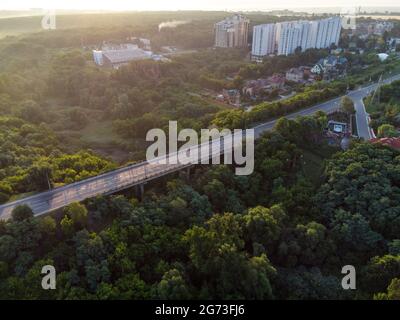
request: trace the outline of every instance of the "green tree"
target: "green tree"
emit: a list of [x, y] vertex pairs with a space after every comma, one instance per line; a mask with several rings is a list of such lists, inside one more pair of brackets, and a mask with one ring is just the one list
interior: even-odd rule
[[[225, 298], [238, 299], [261, 299], [272, 298], [272, 290], [270, 282], [270, 278], [274, 276], [276, 272], [267, 258], [264, 254], [258, 257], [254, 257], [249, 259], [244, 251], [244, 242], [241, 238], [242, 231], [240, 226], [239, 218], [229, 213], [222, 215], [216, 215], [207, 222], [207, 228], [195, 226], [185, 233], [184, 239], [189, 245], [189, 253], [191, 260], [199, 275], [204, 280], [201, 290], [201, 297]], [[241, 273], [240, 281], [236, 276]]]
[[50, 216], [48, 216], [41, 219], [40, 218], [39, 226], [41, 233], [45, 235], [50, 238], [54, 237], [56, 233], [57, 225], [57, 224], [54, 218]]
[[51, 180], [52, 180], [53, 169], [50, 163], [43, 161], [39, 161], [34, 164], [28, 169], [28, 173], [26, 178], [28, 183], [32, 190], [36, 191], [41, 191], [52, 188], [52, 184]]
[[382, 124], [378, 129], [378, 136], [379, 138], [383, 138], [388, 137], [388, 138], [393, 137], [398, 137], [399, 135], [398, 131], [397, 131], [393, 125], [389, 124]]
[[60, 222], [60, 226], [62, 231], [65, 236], [69, 237], [73, 235], [74, 233], [74, 223], [72, 219], [67, 215], [64, 215], [64, 216]]
[[395, 278], [394, 280], [393, 278], [387, 289], [387, 293], [377, 293], [379, 294], [374, 295], [374, 300], [400, 300], [400, 280], [399, 278]]
[[84, 205], [78, 202], [75, 202], [70, 204], [64, 208], [64, 213], [70, 217], [75, 225], [77, 225], [81, 227], [85, 226], [87, 222], [88, 212], [88, 211]]
[[360, 283], [363, 290], [367, 292], [372, 294], [382, 292], [386, 290], [390, 283], [392, 279], [400, 277], [400, 256], [386, 255], [385, 256], [372, 258], [362, 271], [361, 277], [362, 281]]
[[247, 214], [243, 216], [243, 222], [244, 222], [246, 238], [247, 238], [252, 242], [260, 243], [270, 250], [268, 250], [269, 253], [273, 246], [279, 238], [282, 231], [282, 223], [286, 216], [285, 213], [280, 206], [275, 206], [270, 209], [263, 207], [259, 206], [248, 210]]
[[340, 108], [341, 111], [350, 115], [351, 114], [355, 114], [355, 109], [353, 100], [349, 97], [347, 96], [345, 96], [341, 99]]
[[168, 299], [177, 300], [181, 300], [190, 299], [190, 293], [187, 285], [181, 273], [178, 269], [171, 269], [164, 274], [162, 278], [157, 287], [157, 290], [159, 298], [164, 300]]
[[31, 208], [27, 205], [18, 205], [18, 206], [14, 208], [11, 214], [13, 221], [17, 221], [16, 222], [25, 220], [33, 217], [33, 212]]

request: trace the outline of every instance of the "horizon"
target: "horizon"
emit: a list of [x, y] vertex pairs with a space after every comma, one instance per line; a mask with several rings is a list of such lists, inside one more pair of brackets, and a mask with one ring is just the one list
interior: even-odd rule
[[316, 0], [307, 0], [301, 1], [301, 5], [296, 0], [283, 0], [278, 3], [272, 1], [256, 0], [247, 1], [244, 5], [242, 1], [236, 0], [221, 0], [217, 2], [212, 0], [195, 1], [171, 0], [167, 2], [160, 0], [154, 0], [148, 3], [142, 3], [135, 1], [131, 2], [126, 0], [116, 0], [111, 3], [105, 0], [99, 0], [94, 3], [83, 3], [77, 0], [59, 0], [55, 1], [43, 0], [17, 0], [10, 2], [0, 3], [0, 11], [31, 11], [45, 9], [67, 10], [74, 11], [180, 11], [265, 11], [265, 12], [278, 10], [305, 11], [311, 12], [325, 10], [336, 10], [341, 8], [356, 7], [366, 11], [376, 10], [381, 11], [399, 10], [400, 6], [396, 0], [384, 0], [380, 1], [374, 0], [359, 0], [347, 1], [345, 0], [321, 2]]

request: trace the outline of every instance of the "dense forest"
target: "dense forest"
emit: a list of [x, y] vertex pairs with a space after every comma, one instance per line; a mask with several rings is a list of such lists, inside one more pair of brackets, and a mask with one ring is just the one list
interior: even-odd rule
[[[349, 151], [337, 153], [321, 139], [326, 117], [322, 114], [312, 117], [279, 121], [274, 132], [265, 134], [256, 145], [256, 172], [250, 176], [235, 176], [231, 168], [223, 165], [196, 169], [190, 182], [182, 178], [168, 181], [165, 192], [150, 191], [141, 203], [128, 194], [91, 199], [82, 204], [70, 204], [58, 217], [33, 218], [29, 208], [20, 207], [13, 212], [13, 220], [0, 224], [0, 286], [1, 298], [58, 299], [189, 299], [193, 298], [252, 299], [348, 299], [360, 298], [392, 299], [399, 296], [400, 262], [400, 242], [397, 238], [400, 231], [400, 206], [399, 153], [385, 147], [358, 142]], [[357, 267], [359, 288], [350, 292], [341, 289], [340, 281], [342, 265], [352, 264]], [[45, 291], [40, 288], [41, 266], [47, 264], [54, 265], [58, 271], [56, 291]], [[104, 221], [113, 221], [104, 229]], [[325, 167], [322, 159], [329, 159]]]
[[[327, 125], [327, 115], [318, 112], [315, 116], [289, 120], [281, 118], [272, 132], [266, 133], [256, 142], [255, 173], [249, 176], [236, 176], [231, 166], [193, 167], [190, 179], [179, 175], [170, 176], [148, 187], [141, 202], [132, 190], [111, 196], [100, 197], [73, 204], [51, 215], [34, 219], [30, 207], [18, 206], [9, 221], [0, 221], [0, 299], [398, 299], [400, 294], [400, 153], [383, 146], [355, 141], [346, 152], [328, 145], [323, 133]], [[212, 25], [226, 13], [193, 13], [149, 13], [125, 15], [61, 16], [59, 29], [40, 33], [32, 27], [39, 17], [21, 18], [21, 30], [12, 30], [14, 19], [1, 19], [0, 24], [8, 34], [23, 34], [3, 37], [0, 43], [0, 203], [15, 200], [24, 196], [83, 179], [144, 158], [145, 134], [151, 128], [165, 128], [169, 120], [178, 120], [179, 126], [199, 129], [210, 127], [245, 128], [259, 122], [274, 119], [342, 94], [398, 68], [398, 60], [379, 62], [374, 51], [359, 55], [348, 55], [350, 66], [347, 79], [298, 87], [296, 95], [283, 101], [261, 103], [248, 112], [217, 103], [202, 92], [241, 87], [245, 80], [268, 76], [305, 63], [310, 64], [327, 54], [327, 50], [310, 50], [287, 57], [268, 58], [261, 64], [250, 63], [247, 50], [212, 49]], [[170, 62], [138, 61], [116, 70], [96, 67], [92, 61], [91, 50], [106, 40], [122, 41], [131, 36], [150, 37], [156, 47], [171, 45], [192, 51], [172, 58]], [[394, 121], [398, 112], [387, 109], [398, 103], [398, 82], [383, 88], [377, 118], [386, 116], [385, 125]], [[344, 291], [341, 286], [341, 267], [350, 264], [356, 266], [358, 290]], [[50, 264], [57, 269], [57, 290], [41, 290], [41, 267]], [[271, 22], [296, 18], [251, 14], [252, 23]], [[185, 26], [158, 31], [158, 24], [172, 19], [189, 21]]]

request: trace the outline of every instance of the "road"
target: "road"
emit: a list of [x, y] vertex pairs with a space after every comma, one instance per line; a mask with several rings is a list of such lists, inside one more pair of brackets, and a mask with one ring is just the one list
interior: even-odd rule
[[362, 98], [353, 98], [353, 100], [356, 112], [356, 119], [358, 135], [360, 137], [367, 141], [371, 139], [372, 139], [373, 136], [369, 124], [369, 116], [367, 112], [366, 111], [364, 103]]
[[[73, 202], [77, 202], [100, 195], [105, 195], [129, 188], [129, 187], [141, 184], [177, 171], [189, 166], [191, 164], [171, 164], [170, 160], [167, 165], [162, 163], [165, 157], [161, 157], [149, 162], [144, 162], [115, 170], [104, 174], [38, 194], [16, 201], [5, 204], [0, 206], [0, 219], [5, 220], [9, 219], [14, 208], [19, 205], [25, 204], [31, 207], [36, 217], [61, 208]], [[369, 137], [368, 122], [365, 110], [362, 104], [362, 99], [378, 86], [378, 84], [373, 84], [363, 88], [349, 92], [348, 95], [356, 102], [357, 116], [357, 122], [361, 136]], [[292, 119], [301, 116], [311, 115], [318, 111], [330, 112], [338, 108], [341, 98], [339, 97], [312, 107], [301, 110], [287, 116], [287, 118]], [[196, 146], [198, 150], [201, 160], [205, 160], [205, 154], [208, 158], [208, 148], [210, 145], [212, 152], [212, 157], [217, 157], [221, 154], [220, 141], [217, 140]], [[256, 139], [262, 133], [266, 131], [272, 130], [277, 120], [273, 120], [266, 123], [254, 127]], [[185, 149], [177, 154], [169, 154], [167, 157], [173, 159], [186, 153]], [[400, 79], [400, 75], [396, 76], [384, 81], [384, 83]]]
[[[354, 91], [348, 95], [352, 98], [354, 103], [356, 112], [356, 119], [358, 135], [360, 137], [367, 141], [374, 138], [372, 130], [369, 125], [370, 120], [369, 115], [366, 110], [363, 100], [364, 98], [378, 88], [379, 84], [375, 83], [359, 90]], [[400, 75], [397, 75], [382, 81], [382, 84], [387, 84], [391, 82], [396, 80], [400, 80]]]

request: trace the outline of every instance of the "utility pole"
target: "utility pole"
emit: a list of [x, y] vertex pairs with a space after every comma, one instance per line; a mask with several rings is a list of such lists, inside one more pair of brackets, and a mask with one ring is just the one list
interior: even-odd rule
[[49, 189], [50, 191], [52, 189], [50, 180], [48, 175], [48, 171], [46, 169], [46, 177]]
[[376, 96], [377, 96], [378, 100], [378, 105], [380, 102], [380, 87], [382, 82], [383, 76], [383, 74], [381, 74], [379, 79], [378, 82], [377, 88], [376, 88], [372, 97], [371, 100], [370, 104], [373, 104]]

